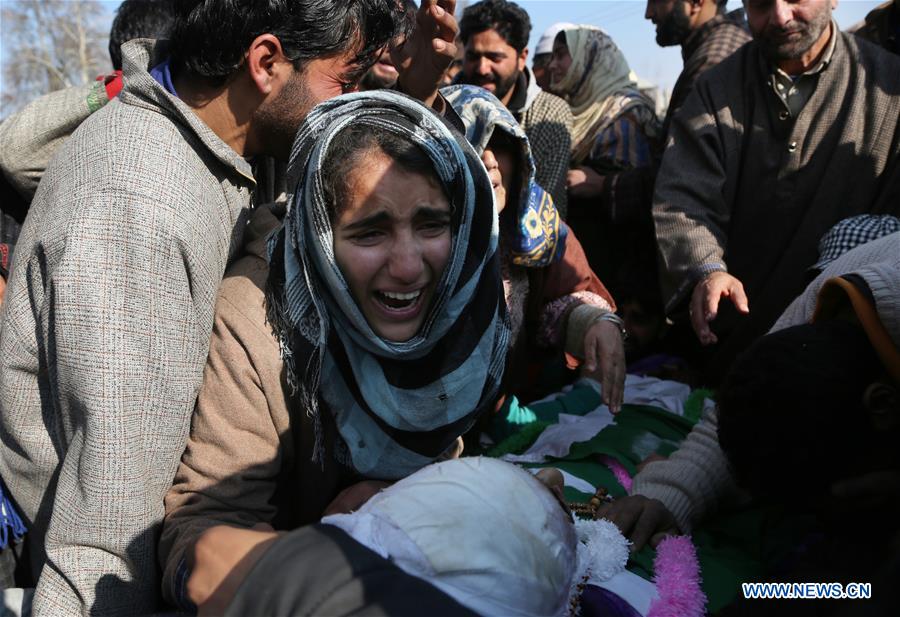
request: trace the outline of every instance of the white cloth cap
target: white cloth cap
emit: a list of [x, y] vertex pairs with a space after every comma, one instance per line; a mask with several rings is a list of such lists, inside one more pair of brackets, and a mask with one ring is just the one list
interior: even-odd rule
[[334, 525], [413, 576], [422, 578], [480, 615], [569, 617], [571, 601], [580, 595], [582, 581], [612, 589], [644, 616], [656, 594], [654, 585], [624, 570], [628, 557], [628, 542], [614, 524], [605, 520], [578, 521], [575, 525], [550, 491], [528, 471], [497, 459], [470, 457], [432, 464], [376, 495], [354, 513], [323, 517], [322, 523]]
[[564, 22], [558, 22], [549, 27], [541, 36], [534, 52], [534, 55], [548, 54], [552, 52], [554, 41], [559, 32], [571, 27], [575, 27], [575, 24]]
[[392, 561], [405, 571], [425, 580], [481, 615], [561, 615], [566, 611], [571, 582], [578, 566], [576, 530], [571, 520], [548, 489], [528, 472], [516, 466], [496, 459], [467, 457], [431, 465], [400, 481], [372, 498], [356, 513], [325, 517], [322, 522], [340, 527], [362, 544]]

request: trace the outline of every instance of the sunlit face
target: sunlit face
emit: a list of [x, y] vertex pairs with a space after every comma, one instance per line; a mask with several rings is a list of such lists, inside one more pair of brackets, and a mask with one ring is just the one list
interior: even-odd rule
[[451, 252], [451, 215], [449, 202], [438, 184], [430, 177], [403, 169], [380, 150], [373, 150], [357, 159], [362, 162], [350, 171], [347, 178], [346, 202], [338, 205], [338, 214], [333, 226], [333, 235], [335, 259], [357, 304], [374, 332], [384, 339], [395, 342], [407, 341], [418, 333], [430, 308]]
[[492, 92], [495, 96], [506, 104], [511, 95], [519, 75], [524, 68], [527, 50], [519, 52], [494, 30], [490, 29], [471, 36], [465, 46], [465, 53], [462, 66], [463, 82], [480, 86]]
[[389, 50], [385, 49], [377, 61], [369, 70], [363, 78], [361, 82], [361, 89], [366, 90], [382, 89], [391, 88], [397, 81], [399, 74], [392, 61]]
[[550, 76], [548, 68], [550, 60], [551, 54], [545, 53], [546, 54], [535, 55], [532, 66], [532, 73], [536, 82], [541, 89], [548, 90], [550, 87]]
[[663, 47], [667, 46], [680, 45], [691, 32], [690, 19], [687, 8], [686, 0], [647, 0], [645, 18], [651, 21], [656, 27], [656, 43]]
[[255, 110], [253, 118], [255, 142], [248, 154], [267, 154], [283, 160], [288, 159], [295, 134], [312, 108], [323, 101], [357, 89], [361, 74], [361, 68], [356, 62], [353, 52], [344, 55], [310, 60], [299, 71], [285, 61], [287, 76]]
[[836, 3], [832, 0], [745, 0], [748, 23], [754, 38], [758, 41], [763, 52], [769, 60], [774, 62], [799, 59], [819, 41], [831, 22], [831, 12]]
[[548, 68], [551, 76], [551, 84], [555, 86], [563, 80], [571, 67], [572, 59], [564, 34], [561, 32], [554, 42], [550, 63]]

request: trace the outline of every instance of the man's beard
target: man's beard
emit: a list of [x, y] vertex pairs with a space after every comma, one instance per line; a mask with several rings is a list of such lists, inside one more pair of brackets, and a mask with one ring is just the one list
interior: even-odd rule
[[472, 85], [483, 86], [488, 83], [493, 83], [495, 86], [494, 94], [496, 98], [502, 100], [517, 83], [520, 72], [516, 71], [508, 79], [503, 79], [495, 73], [491, 73], [491, 77], [486, 80], [481, 79], [477, 76], [470, 77], [463, 72], [459, 82]]
[[397, 76], [386, 78], [377, 74], [374, 67], [368, 70], [362, 78], [360, 82], [360, 91], [368, 91], [382, 89], [388, 89], [393, 87], [397, 81]]
[[661, 47], [681, 45], [691, 33], [690, 19], [686, 12], [683, 10], [684, 0], [680, 0], [675, 4], [666, 19], [657, 25], [656, 42]]
[[[765, 57], [772, 62], [798, 59], [813, 47], [831, 22], [830, 4], [823, 1], [823, 9], [811, 22], [792, 21], [786, 29], [774, 27], [768, 27], [760, 34], [755, 36]], [[785, 32], [798, 32], [799, 34], [788, 39], [784, 39]]]
[[261, 153], [285, 162], [289, 159], [295, 135], [309, 112], [316, 103], [305, 81], [305, 71], [297, 71], [290, 78], [273, 101], [263, 107], [258, 108], [254, 115], [254, 121], [259, 138]]

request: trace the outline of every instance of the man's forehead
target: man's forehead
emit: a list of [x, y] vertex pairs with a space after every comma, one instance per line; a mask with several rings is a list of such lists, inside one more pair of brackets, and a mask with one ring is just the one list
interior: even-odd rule
[[504, 50], [513, 49], [511, 45], [504, 39], [496, 29], [491, 28], [472, 34], [469, 38], [465, 48], [470, 49], [475, 48], [481, 50]]

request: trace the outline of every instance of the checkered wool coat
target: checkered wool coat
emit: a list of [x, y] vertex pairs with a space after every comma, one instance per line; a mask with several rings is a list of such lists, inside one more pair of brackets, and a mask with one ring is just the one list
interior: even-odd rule
[[27, 521], [35, 576], [40, 573], [34, 607], [38, 615], [135, 615], [154, 611], [159, 590], [156, 544], [164, 499], [183, 451], [209, 345], [216, 294], [229, 257], [240, 241], [254, 183], [249, 164], [220, 139], [181, 102], [170, 95], [146, 71], [158, 62], [152, 41], [134, 41], [123, 46], [125, 86], [120, 104], [108, 106], [87, 118], [53, 160], [39, 186], [17, 244], [6, 299], [0, 310], [0, 473]]

